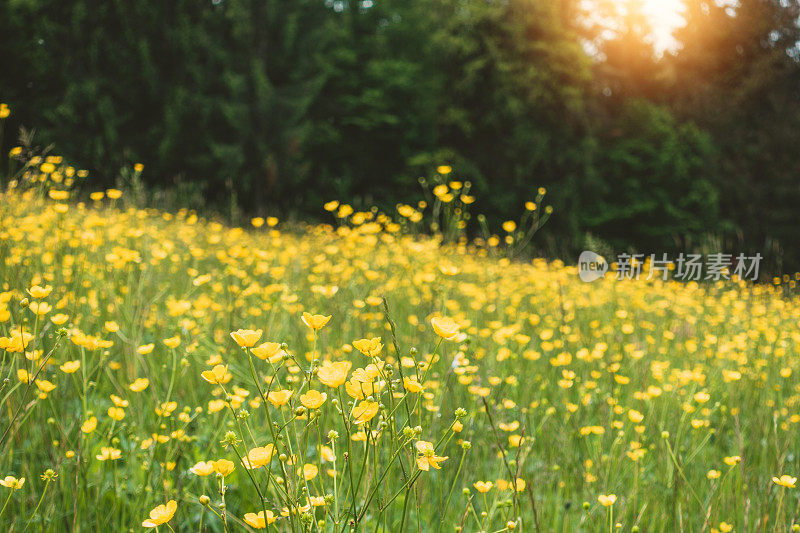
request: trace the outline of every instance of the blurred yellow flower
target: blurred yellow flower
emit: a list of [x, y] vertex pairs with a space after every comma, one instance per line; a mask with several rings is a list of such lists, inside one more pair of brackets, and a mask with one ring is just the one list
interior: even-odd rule
[[62, 372], [69, 374], [76, 372], [80, 368], [80, 364], [81, 364], [79, 360], [72, 361], [66, 361], [59, 367]]
[[473, 486], [480, 493], [486, 493], [491, 490], [494, 485], [491, 481], [476, 481]]
[[280, 343], [272, 342], [266, 342], [256, 347], [252, 347], [250, 351], [260, 359], [269, 361], [269, 362], [274, 364], [280, 362], [285, 352], [283, 350]]
[[786, 488], [794, 488], [797, 480], [797, 478], [789, 475], [784, 474], [779, 477], [781, 478], [775, 477], [772, 478], [773, 483]]
[[230, 475], [235, 469], [235, 465], [232, 461], [225, 459], [220, 459], [216, 461], [212, 461], [213, 470], [224, 477]]
[[81, 426], [81, 431], [86, 434], [92, 433], [96, 429], [97, 425], [97, 421], [96, 417], [92, 416], [84, 421]]
[[95, 456], [98, 461], [116, 460], [121, 458], [121, 450], [111, 447], [101, 447], [101, 453]]
[[371, 420], [379, 412], [379, 404], [376, 402], [367, 401], [365, 400], [356, 405], [353, 409], [352, 414], [355, 425], [361, 425]]
[[146, 389], [149, 385], [149, 379], [145, 378], [137, 378], [129, 385], [129, 389], [134, 392], [140, 392]]
[[172, 519], [177, 509], [177, 502], [174, 500], [170, 500], [165, 504], [159, 505], [150, 511], [149, 518], [142, 522], [142, 527], [153, 528], [166, 523]]
[[605, 507], [609, 507], [615, 503], [617, 498], [613, 493], [608, 495], [599, 495], [598, 498], [599, 503]]
[[206, 461], [200, 461], [188, 470], [196, 475], [203, 477], [210, 475], [214, 470], [214, 466], [212, 461], [204, 462]]
[[206, 381], [212, 384], [224, 384], [228, 382], [230, 378], [227, 371], [227, 365], [223, 365], [219, 364], [219, 365], [214, 366], [212, 370], [206, 370], [201, 373], [201, 377]]
[[181, 340], [179, 336], [176, 335], [176, 336], [169, 338], [163, 340], [163, 342], [167, 347], [172, 348], [177, 348], [180, 344]]
[[250, 330], [240, 329], [229, 334], [240, 347], [247, 348], [253, 347], [260, 338], [262, 334], [262, 329], [254, 330]]
[[346, 382], [348, 373], [351, 367], [351, 362], [347, 361], [335, 362], [325, 361], [318, 370], [317, 376], [321, 383], [330, 387], [337, 388]]
[[289, 400], [292, 395], [293, 391], [286, 389], [285, 390], [275, 391], [270, 391], [267, 396], [270, 403], [275, 407], [280, 407], [286, 404]]
[[327, 394], [314, 390], [309, 390], [304, 394], [300, 395], [299, 400], [303, 406], [309, 409], [317, 409], [323, 405], [327, 399]]
[[431, 324], [436, 334], [447, 340], [454, 340], [458, 335], [460, 328], [459, 324], [451, 318], [438, 316], [431, 319]]
[[25, 477], [18, 478], [11, 476], [7, 476], [0, 480], [0, 485], [10, 489], [15, 490], [21, 489], [25, 482]]
[[419, 440], [415, 445], [418, 452], [417, 464], [420, 469], [427, 472], [431, 466], [435, 469], [441, 469], [440, 463], [448, 459], [448, 457], [442, 457], [435, 454], [435, 450], [433, 445], [431, 442]]
[[246, 513], [244, 516], [244, 522], [255, 529], [264, 529], [268, 525], [273, 524], [276, 520], [274, 513], [268, 509], [266, 517], [263, 510], [256, 513]]
[[27, 289], [27, 293], [32, 297], [38, 299], [46, 298], [52, 291], [54, 289], [48, 285], [44, 287], [37, 285], [35, 285]]
[[148, 344], [142, 345], [137, 348], [137, 353], [141, 355], [146, 355], [150, 354], [153, 350], [155, 346], [154, 342]]
[[304, 312], [302, 315], [302, 322], [309, 328], [316, 331], [324, 327], [328, 323], [331, 318], [331, 315], [309, 314], [311, 313]]

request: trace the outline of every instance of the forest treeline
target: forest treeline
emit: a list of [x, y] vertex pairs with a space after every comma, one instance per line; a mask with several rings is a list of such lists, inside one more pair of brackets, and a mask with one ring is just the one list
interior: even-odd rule
[[639, 0], [172, 0], [160, 2], [121, 0], [9, 0], [0, 3], [0, 99], [12, 108], [3, 142], [2, 165], [21, 125], [35, 130], [34, 143], [55, 145], [58, 152], [90, 171], [86, 190], [118, 183], [121, 168], [142, 162], [144, 185], [225, 211], [232, 204], [243, 213], [324, 216], [321, 205], [332, 198], [393, 211], [395, 204], [422, 199], [418, 178], [444, 164], [453, 166], [453, 176], [472, 183], [476, 212], [485, 213], [492, 227], [521, 212], [540, 186], [546, 187], [554, 215], [535, 243], [550, 253], [569, 257], [585, 247], [652, 252], [708, 249], [765, 254], [778, 269], [800, 268], [798, 201], [800, 197], [800, 37], [798, 0], [685, 1], [685, 26], [675, 31], [676, 46], [656, 51]]

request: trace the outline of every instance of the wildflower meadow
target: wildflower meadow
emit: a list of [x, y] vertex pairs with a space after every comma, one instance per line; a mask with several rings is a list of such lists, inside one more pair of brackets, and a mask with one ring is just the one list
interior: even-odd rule
[[[341, 199], [319, 206], [328, 223], [303, 224], [265, 216], [238, 228], [189, 210], [161, 211], [133, 204], [120, 189], [75, 193], [81, 172], [54, 156], [28, 158], [5, 184], [0, 201], [0, 421], [0, 523], [5, 531], [290, 531], [294, 532], [515, 531], [799, 531], [798, 470], [800, 305], [792, 278], [764, 284], [734, 279], [694, 282], [604, 279], [584, 284], [573, 265], [516, 255], [515, 247], [544, 224], [546, 190], [527, 202], [523, 219], [504, 223], [505, 234], [468, 240], [460, 230], [471, 201], [468, 186], [440, 167], [429, 199], [388, 212], [355, 210]], [[418, 231], [434, 215], [438, 232]]]

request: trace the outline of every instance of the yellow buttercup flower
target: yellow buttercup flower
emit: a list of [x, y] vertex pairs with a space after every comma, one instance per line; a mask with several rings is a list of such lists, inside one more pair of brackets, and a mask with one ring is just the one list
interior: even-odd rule
[[62, 325], [68, 321], [69, 320], [69, 316], [61, 313], [53, 315], [50, 318], [51, 322], [52, 322], [57, 325]]
[[212, 461], [213, 470], [224, 477], [230, 475], [235, 469], [235, 465], [232, 461], [225, 459], [220, 459], [216, 461]]
[[155, 346], [154, 342], [148, 344], [142, 345], [137, 348], [137, 353], [141, 355], [146, 355], [150, 354], [153, 350]]
[[303, 406], [309, 409], [317, 409], [323, 405], [327, 399], [327, 394], [314, 390], [309, 390], [304, 394], [300, 395], [299, 400]]
[[227, 365], [217, 364], [219, 365], [214, 366], [212, 370], [206, 370], [201, 373], [201, 377], [206, 381], [213, 384], [223, 384], [227, 383], [231, 379], [227, 371]]
[[60, 370], [65, 373], [70, 374], [76, 372], [80, 367], [80, 363], [79, 359], [74, 361], [68, 361], [59, 366]]
[[163, 342], [167, 347], [171, 348], [175, 348], [179, 346], [181, 341], [180, 337], [176, 335], [176, 336], [169, 338], [163, 340]]
[[0, 337], [0, 349], [3, 349], [11, 353], [19, 353], [25, 350], [33, 338], [33, 334], [26, 332], [21, 333], [18, 331], [13, 331], [10, 337]]
[[253, 469], [268, 465], [272, 458], [276, 452], [274, 446], [270, 443], [263, 447], [252, 448], [242, 460], [243, 466], [248, 469]]
[[637, 423], [641, 423], [644, 417], [641, 412], [631, 409], [628, 413], [628, 417], [631, 421], [632, 422]]
[[385, 383], [382, 381], [372, 381], [363, 377], [355, 376], [345, 383], [346, 393], [354, 399], [364, 399], [369, 396], [376, 395], [381, 391]]
[[246, 513], [244, 516], [244, 520], [246, 524], [255, 529], [264, 529], [267, 525], [272, 524], [276, 521], [273, 511], [267, 510], [266, 518], [263, 510], [256, 513]]
[[37, 285], [35, 285], [27, 289], [27, 293], [32, 297], [38, 299], [46, 298], [52, 291], [54, 289], [48, 285], [44, 287]]
[[315, 331], [319, 330], [325, 326], [331, 319], [331, 315], [309, 314], [311, 313], [304, 312], [302, 315], [302, 322], [309, 328]]
[[196, 475], [204, 477], [209, 475], [214, 472], [214, 466], [212, 461], [204, 462], [206, 461], [200, 461], [188, 470]]
[[381, 343], [381, 337], [375, 337], [377, 338], [355, 340], [352, 344], [357, 349], [366, 356], [373, 357], [379, 355], [383, 347]]
[[177, 509], [177, 503], [175, 500], [171, 500], [164, 504], [160, 505], [151, 510], [149, 514], [149, 518], [142, 522], [142, 527], [153, 528], [166, 523], [172, 519]]
[[704, 403], [709, 401], [710, 397], [708, 393], [704, 391], [700, 391], [694, 395], [694, 400], [698, 402], [699, 403]]
[[424, 471], [428, 471], [431, 466], [435, 469], [441, 469], [440, 463], [448, 459], [448, 457], [442, 457], [435, 454], [435, 450], [433, 444], [430, 442], [421, 440], [416, 442], [416, 448], [419, 454], [417, 460], [417, 464], [420, 469]]
[[513, 448], [515, 447], [519, 447], [525, 439], [520, 435], [510, 435], [508, 438], [509, 442], [509, 446]]
[[305, 464], [302, 469], [298, 468], [297, 473], [298, 476], [303, 477], [304, 481], [309, 481], [315, 478], [318, 474], [318, 467], [312, 464]]
[[274, 364], [280, 362], [283, 357], [285, 352], [283, 350], [280, 343], [272, 342], [265, 342], [256, 347], [251, 348], [251, 352], [260, 359], [269, 361], [269, 362]]
[[38, 379], [34, 382], [39, 390], [44, 393], [48, 393], [52, 391], [56, 388], [56, 385], [49, 381], [41, 379]]
[[317, 376], [321, 383], [333, 388], [337, 388], [344, 384], [347, 380], [347, 376], [351, 367], [352, 363], [348, 361], [334, 362], [325, 361], [318, 370]]
[[431, 320], [431, 324], [436, 334], [445, 339], [446, 340], [455, 340], [459, 333], [460, 328], [459, 324], [449, 317], [433, 317]]
[[452, 171], [452, 167], [448, 165], [439, 165], [436, 170], [439, 174], [443, 175], [447, 175], [451, 173]]
[[146, 389], [149, 385], [149, 379], [145, 378], [138, 378], [128, 386], [130, 390], [136, 392], [140, 392]]
[[473, 485], [479, 493], [487, 493], [495, 485], [490, 481], [476, 481]]
[[415, 393], [423, 392], [424, 388], [417, 380], [408, 377], [404, 377], [403, 382], [404, 387], [408, 392]]
[[331, 462], [335, 460], [335, 456], [331, 447], [327, 446], [322, 446], [320, 452], [321, 456], [324, 461]]
[[615, 494], [610, 494], [608, 495], [599, 495], [598, 498], [599, 503], [605, 507], [608, 507], [614, 504], [617, 498]]
[[789, 475], [784, 474], [779, 477], [781, 478], [775, 477], [772, 478], [773, 483], [786, 488], [794, 488], [797, 480], [797, 478]]
[[110, 398], [116, 407], [124, 408], [129, 406], [129, 401], [121, 398], [111, 393]]
[[33, 313], [39, 316], [44, 316], [52, 310], [52, 306], [46, 302], [30, 302], [29, 308]]
[[121, 450], [111, 447], [101, 447], [101, 454], [96, 455], [96, 459], [100, 461], [112, 460], [116, 460], [121, 458]]
[[646, 450], [642, 448], [637, 448], [632, 450], [627, 451], [626, 454], [632, 461], [636, 462], [643, 458], [646, 453]]
[[289, 400], [292, 395], [293, 391], [286, 389], [287, 390], [274, 391], [270, 391], [267, 396], [270, 403], [275, 407], [280, 407], [286, 404]]
[[371, 420], [379, 412], [379, 403], [365, 400], [361, 402], [353, 408], [352, 415], [354, 419], [354, 423], [357, 425], [363, 424]]
[[96, 429], [97, 425], [97, 418], [93, 416], [83, 422], [81, 426], [81, 431], [86, 434], [92, 433]]
[[255, 346], [262, 334], [262, 329], [254, 330], [250, 330], [240, 329], [230, 333], [231, 338], [241, 347], [248, 348]]
[[13, 490], [17, 490], [21, 489], [25, 482], [25, 477], [17, 478], [13, 476], [7, 476], [0, 480], [0, 485]]

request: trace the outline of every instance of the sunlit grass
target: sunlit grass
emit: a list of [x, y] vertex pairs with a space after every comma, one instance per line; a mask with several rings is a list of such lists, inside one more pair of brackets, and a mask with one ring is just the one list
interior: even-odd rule
[[128, 531], [147, 526], [178, 530], [383, 531], [577, 531], [675, 531], [786, 530], [797, 521], [798, 424], [797, 349], [800, 306], [776, 287], [726, 281], [713, 284], [605, 280], [581, 283], [574, 268], [555, 262], [510, 260], [498, 251], [503, 242], [470, 244], [454, 236], [447, 245], [414, 232], [415, 207], [396, 217], [329, 204], [335, 223], [287, 230], [277, 219], [255, 220], [249, 229], [228, 227], [185, 211], [172, 214], [126, 206], [123, 193], [99, 194], [86, 204], [32, 190], [6, 193], [0, 200], [0, 330], [2, 353], [0, 488], [5, 504], [0, 519], [7, 529]]

